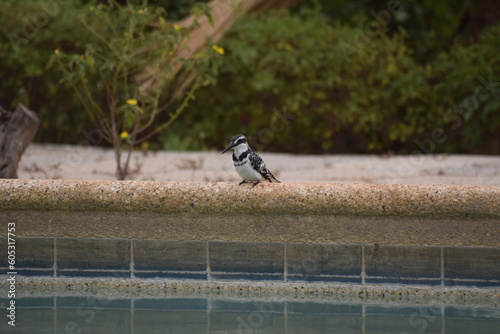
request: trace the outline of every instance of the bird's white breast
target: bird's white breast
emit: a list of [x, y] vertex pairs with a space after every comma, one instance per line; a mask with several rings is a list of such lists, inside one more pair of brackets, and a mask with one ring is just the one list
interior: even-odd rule
[[262, 178], [261, 174], [256, 171], [252, 166], [248, 158], [247, 158], [240, 162], [235, 162], [235, 168], [238, 173], [244, 180], [251, 181], [255, 181], [259, 180], [259, 182]]

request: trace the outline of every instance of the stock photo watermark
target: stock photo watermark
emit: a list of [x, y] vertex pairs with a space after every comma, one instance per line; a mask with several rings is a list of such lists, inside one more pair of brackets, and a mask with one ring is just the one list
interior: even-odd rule
[[13, 47], [15, 47], [20, 44], [24, 44], [28, 43], [37, 36], [40, 31], [49, 24], [50, 20], [62, 12], [62, 6], [70, 2], [70, 0], [54, 0], [48, 1], [40, 0], [36, 2], [40, 10], [34, 13], [21, 17], [22, 27], [17, 31], [6, 32], [7, 37], [11, 43]]
[[263, 326], [266, 319], [270, 319], [275, 311], [273, 303], [256, 302], [255, 305], [257, 309], [251, 312], [245, 317], [239, 316], [236, 318], [238, 325], [236, 333], [241, 334], [245, 334], [262, 333], [257, 329], [262, 326]]
[[377, 38], [382, 33], [384, 28], [388, 26], [394, 19], [398, 15], [403, 12], [404, 8], [403, 4], [397, 0], [389, 0], [386, 4], [386, 8], [379, 11], [370, 10], [370, 16], [374, 18], [364, 24], [363, 28], [357, 27], [355, 30], [355, 35], [350, 43], [342, 40], [339, 46], [344, 56], [348, 62], [351, 62], [351, 56], [357, 53], [361, 50], [369, 46], [372, 39]]
[[265, 148], [265, 146], [273, 141], [275, 137], [275, 134], [279, 133], [285, 130], [295, 119], [297, 115], [287, 112], [287, 108], [285, 105], [281, 112], [279, 109], [273, 109], [273, 114], [269, 123], [269, 127], [262, 128], [257, 132], [257, 136], [253, 138], [250, 142], [251, 144], [256, 150], [261, 151]]
[[[456, 104], [449, 108], [443, 113], [442, 118], [453, 132], [457, 130], [464, 125], [466, 119], [470, 118], [484, 103], [500, 93], [500, 83], [491, 73], [486, 77], [480, 74], [476, 78], [478, 84], [471, 94], [464, 98], [461, 102]], [[446, 130], [442, 127], [437, 127], [432, 130], [427, 138], [419, 139], [415, 139], [414, 144], [418, 149], [414, 150], [397, 169], [397, 172], [400, 177], [408, 177], [424, 164], [424, 154], [432, 154], [436, 152], [439, 145], [444, 143], [449, 137]], [[387, 171], [392, 175], [393, 171]]]
[[7, 296], [9, 300], [7, 311], [8, 325], [15, 327], [16, 325], [16, 277], [17, 273], [16, 268], [16, 222], [8, 222], [7, 227], [7, 256], [8, 270], [7, 275], [8, 289]]

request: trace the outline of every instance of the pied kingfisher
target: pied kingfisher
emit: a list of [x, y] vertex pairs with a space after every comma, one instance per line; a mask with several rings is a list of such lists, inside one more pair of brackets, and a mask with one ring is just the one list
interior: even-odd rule
[[267, 168], [261, 157], [251, 150], [247, 142], [247, 138], [243, 134], [239, 134], [232, 137], [228, 146], [220, 153], [223, 154], [230, 149], [234, 150], [232, 157], [235, 168], [238, 173], [244, 180], [238, 185], [240, 185], [248, 181], [253, 183], [252, 188], [259, 183], [263, 177], [272, 183], [272, 179], [280, 183]]

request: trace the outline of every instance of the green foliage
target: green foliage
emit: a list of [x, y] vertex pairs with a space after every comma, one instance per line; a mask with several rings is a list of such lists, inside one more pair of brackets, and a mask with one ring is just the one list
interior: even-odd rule
[[[416, 116], [426, 109], [421, 103], [426, 93], [424, 71], [413, 62], [402, 33], [391, 38], [381, 31], [378, 35], [370, 38], [357, 29], [342, 25], [333, 26], [313, 14], [302, 15], [288, 15], [286, 11], [279, 11], [271, 14], [250, 16], [237, 24], [227, 36], [224, 45], [228, 52], [217, 87], [205, 89], [199, 100], [212, 106], [212, 117], [208, 120], [190, 112], [191, 124], [199, 128], [198, 133], [208, 136], [212, 127], [216, 127], [215, 133], [241, 132], [257, 134], [264, 128], [270, 128], [277, 111], [291, 113], [296, 117], [269, 142], [269, 150], [288, 151], [292, 148], [301, 152], [331, 152], [339, 149], [361, 151], [381, 151], [396, 143], [406, 141], [417, 133], [423, 131], [423, 120]], [[360, 35], [366, 39], [361, 46], [357, 41]], [[207, 144], [216, 146], [216, 142]]]
[[[302, 0], [301, 5], [294, 11], [300, 11], [304, 8], [318, 8], [323, 14], [336, 21], [352, 26], [360, 26], [377, 19], [386, 25], [389, 35], [396, 34], [403, 28], [407, 33], [406, 45], [413, 50], [414, 56], [419, 62], [425, 63], [430, 60], [437, 54], [442, 51], [448, 50], [459, 33], [468, 33], [463, 25], [462, 21], [467, 12], [472, 7], [470, 0], [423, 1], [403, 0], [359, 0], [355, 1], [345, 0]], [[480, 4], [478, 9], [482, 9]]]
[[[444, 141], [436, 144], [433, 152], [500, 153], [500, 87], [498, 74], [500, 70], [500, 25], [484, 31], [479, 39], [469, 38], [467, 22], [462, 20], [475, 3], [470, 1], [419, 2], [402, 0], [402, 10], [390, 17], [390, 23], [380, 30], [366, 30], [375, 19], [373, 14], [387, 9], [388, 1], [375, 0], [349, 1], [310, 0], [313, 9], [303, 0], [298, 8], [288, 11], [277, 11], [250, 15], [237, 22], [221, 42], [226, 52], [222, 57], [209, 48], [202, 56], [224, 62], [217, 78], [211, 72], [219, 63], [198, 59], [186, 67], [209, 73], [199, 85], [217, 82], [217, 86], [200, 88], [189, 108], [178, 117], [169, 130], [161, 132], [151, 147], [171, 149], [220, 149], [234, 133], [245, 132], [258, 150], [308, 153], [339, 152], [383, 152], [410, 153], [421, 148], [415, 143], [427, 140], [442, 129]], [[136, 74], [155, 56], [168, 60], [171, 56], [161, 48], [152, 48], [151, 58], [147, 53], [134, 54], [133, 50], [144, 50], [155, 39], [153, 26], [146, 27], [132, 39], [115, 34], [102, 20], [92, 19], [89, 7], [108, 4], [107, 0], [46, 1], [30, 0], [2, 0], [0, 4], [0, 18], [3, 32], [0, 36], [0, 70], [3, 75], [0, 85], [0, 106], [13, 109], [20, 101], [37, 112], [42, 122], [36, 141], [75, 143], [87, 143], [84, 131], [96, 127], [78, 98], [78, 93], [90, 95], [99, 111], [107, 107], [106, 88], [111, 82], [100, 79], [102, 66], [112, 60], [124, 64], [135, 57], [136, 68], [126, 66]], [[129, 133], [136, 115], [152, 114], [154, 95], [144, 96], [124, 73], [117, 83], [116, 112], [124, 123], [116, 130]], [[150, 0], [147, 14], [166, 19], [177, 19], [187, 14], [195, 0]], [[64, 79], [75, 84], [82, 78], [88, 81], [88, 93], [61, 85], [61, 73], [46, 65], [56, 49], [60, 49], [59, 60], [68, 61], [72, 68]], [[158, 112], [149, 130], [154, 130], [170, 119], [182, 102], [173, 100], [169, 106], [170, 114]], [[169, 48], [186, 36], [172, 34], [168, 24], [155, 32], [166, 36], [158, 43]], [[108, 16], [119, 33], [129, 28], [128, 18], [123, 14]], [[96, 35], [115, 40], [113, 48], [108, 49]], [[169, 101], [169, 94], [176, 90], [168, 90], [158, 100], [160, 106]], [[134, 3], [134, 8], [146, 2], [140, 0], [119, 0], [121, 4]], [[138, 11], [132, 15], [135, 24], [142, 25]], [[83, 12], [87, 17], [87, 27], [79, 19]], [[138, 105], [126, 104], [127, 99], [138, 99]], [[126, 50], [112, 57], [114, 48]], [[481, 98], [474, 105], [477, 88]], [[166, 8], [167, 12], [156, 12], [156, 7]], [[167, 65], [158, 72], [169, 73]], [[490, 92], [483, 82], [490, 82]], [[92, 100], [82, 95], [83, 102]], [[125, 135], [124, 143], [132, 139]]]
[[[46, 142], [78, 144], [88, 144], [89, 142], [84, 133], [96, 128], [71, 88], [60, 84], [60, 74], [53, 68], [46, 67], [56, 48], [62, 50], [66, 53], [84, 54], [86, 45], [95, 41], [95, 35], [79, 21], [78, 17], [96, 2], [107, 4], [107, 0], [42, 1], [38, 0], [1, 0], [0, 5], [0, 19], [2, 23], [0, 37], [0, 70], [2, 77], [0, 84], [0, 106], [14, 110], [18, 103], [22, 103], [36, 112], [42, 121], [35, 140]], [[170, 19], [178, 19], [188, 14], [196, 0], [159, 0], [150, 2], [152, 7], [166, 8], [165, 18]], [[136, 0], [138, 5], [145, 2]]]
[[18, 103], [22, 103], [36, 111], [41, 120], [41, 126], [35, 140], [44, 141], [76, 143], [85, 139], [81, 134], [85, 126], [90, 122], [88, 117], [73, 94], [59, 84], [59, 74], [45, 67], [55, 48], [62, 48], [79, 52], [93, 37], [90, 32], [77, 22], [77, 17], [82, 9], [82, 5], [77, 1], [66, 1], [62, 3], [55, 1], [48, 2], [33, 0], [5, 0], [0, 2], [0, 19], [2, 23], [2, 34], [0, 34], [0, 71], [2, 75], [0, 82], [0, 104], [5, 108], [14, 109]]
[[437, 110], [449, 138], [444, 146], [443, 150], [447, 152], [471, 152], [498, 153], [499, 149], [500, 127], [500, 78], [500, 45], [497, 40], [500, 33], [500, 24], [483, 32], [478, 42], [469, 46], [457, 45], [448, 53], [441, 54], [432, 65], [432, 73], [428, 75], [428, 80], [433, 86], [433, 92], [436, 97], [434, 103], [430, 105]]
[[[362, 27], [330, 23], [314, 13], [289, 15], [286, 11], [277, 11], [264, 14], [251, 15], [237, 23], [225, 38], [223, 45], [227, 51], [217, 86], [203, 89], [197, 102], [175, 130], [180, 137], [191, 136], [195, 128], [196, 139], [192, 146], [221, 147], [230, 135], [241, 132], [253, 137], [256, 148], [276, 151], [310, 153], [339, 152], [388, 152], [411, 153], [419, 149], [414, 142], [432, 137], [433, 130], [443, 128], [448, 139], [436, 146], [434, 152], [462, 152], [477, 148], [485, 130], [498, 133], [498, 95], [492, 96], [465, 119], [459, 130], [450, 129], [450, 116], [444, 117], [445, 111], [466, 99], [478, 85], [477, 76], [499, 73], [498, 63], [500, 59], [497, 41], [498, 27], [486, 33], [479, 43], [472, 47], [460, 46], [429, 64], [421, 65], [415, 62], [413, 51], [406, 45], [407, 35], [404, 30], [389, 35], [383, 30], [371, 34]], [[291, 115], [283, 122], [283, 114]], [[210, 112], [206, 112], [206, 105], [211, 105]], [[182, 128], [190, 128], [189, 133]]]
[[[200, 87], [213, 84], [218, 67], [220, 56], [215, 50], [207, 50], [186, 58], [178, 55], [178, 51], [189, 27], [182, 28], [175, 25], [167, 24], [161, 8], [153, 10], [146, 6], [120, 5], [114, 1], [107, 5], [91, 6], [77, 18], [95, 36], [94, 40], [86, 45], [83, 54], [67, 54], [57, 48], [48, 66], [53, 65], [61, 71], [63, 82], [71, 87], [85, 109], [98, 126], [102, 136], [114, 146], [117, 165], [117, 175], [120, 180], [126, 178], [131, 149], [171, 125], [194, 98], [195, 91]], [[125, 146], [129, 147], [129, 155], [122, 166], [121, 162], [121, 149]], [[156, 122], [161, 112], [168, 112], [167, 120], [162, 123]], [[205, 14], [206, 6], [193, 7], [196, 13]], [[171, 105], [176, 98], [180, 98], [180, 103], [175, 109]]]

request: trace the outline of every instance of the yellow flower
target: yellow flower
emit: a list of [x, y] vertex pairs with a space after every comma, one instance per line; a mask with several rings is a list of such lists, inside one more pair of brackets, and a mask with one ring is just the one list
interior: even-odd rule
[[177, 24], [173, 24], [173, 27], [175, 31], [180, 31], [181, 29], [181, 27]]
[[137, 99], [128, 99], [126, 102], [127, 104], [133, 106], [137, 105], [138, 102]]
[[214, 45], [213, 44], [212, 49], [221, 55], [223, 55], [225, 51], [224, 49], [216, 45]]
[[57, 47], [54, 51], [55, 54], [59, 54], [60, 52], [60, 51]]
[[120, 135], [121, 138], [124, 139], [128, 137], [129, 135], [130, 134], [126, 131], [123, 131]]

